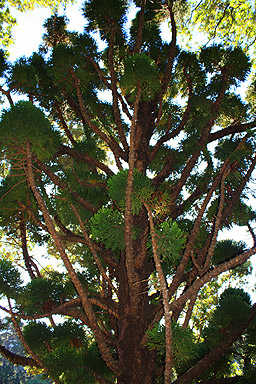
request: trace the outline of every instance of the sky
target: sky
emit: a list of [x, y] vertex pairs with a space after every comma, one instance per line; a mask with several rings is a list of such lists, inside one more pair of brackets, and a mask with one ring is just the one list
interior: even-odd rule
[[[29, 57], [34, 51], [37, 51], [39, 46], [42, 41], [42, 36], [44, 32], [43, 24], [45, 20], [51, 16], [51, 10], [46, 8], [38, 8], [33, 11], [22, 13], [15, 11], [13, 13], [17, 20], [17, 24], [13, 31], [15, 42], [16, 43], [9, 48], [10, 55], [9, 60], [14, 61], [23, 56]], [[82, 15], [81, 8], [84, 0], [78, 0], [74, 5], [70, 4], [65, 8], [64, 13], [70, 21], [68, 28], [71, 31], [75, 31], [82, 32], [85, 24], [85, 20]], [[252, 245], [252, 239], [246, 228], [239, 227], [224, 231], [220, 234], [219, 239], [232, 238], [236, 240], [241, 240], [245, 242], [250, 246]], [[162, 37], [166, 40], [170, 39], [170, 33], [166, 24], [162, 32]], [[254, 272], [256, 269], [256, 256], [252, 256], [251, 260], [254, 266]], [[253, 277], [252, 284], [255, 284], [255, 271]], [[254, 296], [256, 302], [256, 293]]]
[[[9, 59], [13, 61], [22, 56], [30, 56], [32, 52], [36, 51], [42, 41], [42, 36], [44, 32], [43, 24], [45, 20], [51, 16], [51, 10], [48, 8], [37, 8], [33, 11], [24, 13], [14, 10], [12, 12], [13, 16], [17, 19], [17, 24], [13, 30], [13, 35], [16, 43], [9, 48], [10, 55]], [[61, 8], [60, 13], [61, 15], [63, 11], [70, 21], [68, 28], [69, 30], [74, 31], [82, 32], [83, 30], [85, 20], [82, 14], [81, 9], [83, 2], [82, 0], [78, 0], [75, 4], [69, 4], [65, 9]]]

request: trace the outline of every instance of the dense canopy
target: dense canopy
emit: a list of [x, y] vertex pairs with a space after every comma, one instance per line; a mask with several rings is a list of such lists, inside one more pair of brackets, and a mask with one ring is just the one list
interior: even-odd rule
[[[12, 246], [1, 248], [0, 269], [0, 293], [6, 302], [0, 307], [11, 321], [25, 349], [25, 355], [14, 353], [0, 345], [0, 352], [13, 363], [28, 366], [61, 384], [143, 384], [249, 383], [255, 375], [256, 349], [256, 306], [240, 285], [251, 272], [250, 257], [256, 253], [256, 239], [253, 229], [256, 213], [250, 204], [253, 175], [256, 165], [255, 146], [255, 81], [252, 76], [246, 100], [237, 90], [251, 73], [253, 59], [231, 34], [228, 42], [219, 19], [220, 5], [210, 2], [209, 15], [215, 15], [217, 40], [200, 48], [184, 49], [176, 44], [179, 34], [188, 33], [185, 20], [193, 4], [182, 1], [167, 1], [86, 0], [83, 6], [85, 24], [84, 33], [67, 31], [67, 18], [56, 14], [45, 22], [45, 33], [39, 51], [10, 64], [1, 50], [0, 63], [2, 97], [9, 101], [0, 118], [1, 151], [0, 222], [3, 240]], [[240, 240], [218, 240], [218, 232], [233, 225], [246, 226], [254, 244], [250, 247]], [[206, 13], [207, 1], [196, 5], [197, 19], [190, 20], [213, 32], [202, 15]], [[35, 245], [44, 245], [48, 266], [42, 267], [34, 249]], [[160, 26], [167, 20], [171, 33], [171, 42], [164, 41]], [[238, 4], [228, 2], [223, 17], [232, 9], [237, 10]], [[239, 32], [239, 24], [234, 17], [234, 28]], [[246, 2], [243, 9], [251, 10]]]

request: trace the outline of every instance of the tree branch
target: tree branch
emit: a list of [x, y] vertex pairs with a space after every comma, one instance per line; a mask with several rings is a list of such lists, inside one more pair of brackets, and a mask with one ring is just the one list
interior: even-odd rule
[[138, 293], [135, 285], [136, 277], [134, 265], [133, 244], [133, 239], [132, 228], [133, 224], [132, 207], [132, 197], [133, 187], [134, 173], [135, 151], [135, 132], [137, 120], [139, 105], [141, 94], [141, 89], [139, 88], [136, 98], [134, 108], [134, 112], [133, 119], [131, 124], [130, 133], [130, 143], [129, 162], [129, 166], [127, 180], [125, 199], [125, 209], [124, 230], [124, 234], [126, 254], [125, 264], [126, 266], [128, 283], [129, 283], [131, 307], [130, 307], [132, 312], [137, 310], [136, 306], [134, 302], [136, 299]]
[[43, 171], [54, 183], [56, 185], [61, 189], [65, 191], [65, 190], [71, 193], [76, 199], [83, 207], [91, 212], [95, 213], [97, 210], [97, 208], [83, 198], [77, 193], [72, 190], [65, 181], [64, 181], [53, 172], [50, 167], [39, 160], [33, 155], [33, 158], [41, 171]]
[[43, 364], [41, 360], [37, 355], [30, 347], [28, 343], [26, 341], [21, 330], [15, 317], [13, 312], [10, 299], [8, 297], [9, 311], [10, 309], [11, 319], [13, 324], [19, 338], [19, 339], [27, 352], [30, 354], [32, 358], [38, 365], [39, 366], [47, 371], [46, 367]]
[[140, 51], [142, 43], [143, 29], [144, 23], [144, 19], [145, 5], [146, 1], [145, 0], [141, 0], [140, 11], [139, 19], [138, 24], [137, 34], [134, 48], [133, 53], [134, 54], [138, 54]]
[[83, 102], [83, 99], [80, 87], [80, 81], [72, 71], [72, 74], [74, 78], [74, 82], [77, 95], [78, 99], [79, 109], [80, 107], [81, 114], [84, 120], [92, 130], [95, 133], [107, 144], [113, 153], [117, 158], [121, 158], [124, 160], [128, 159], [127, 158], [126, 154], [120, 147], [113, 137], [109, 136], [108, 136], [101, 130], [97, 127], [97, 125], [92, 122], [92, 117], [89, 112], [87, 112]]
[[240, 328], [235, 329], [228, 334], [223, 342], [213, 349], [200, 360], [192, 367], [187, 371], [180, 376], [177, 380], [175, 380], [173, 384], [190, 384], [194, 379], [199, 377], [206, 369], [210, 368], [213, 364], [227, 353], [234, 342], [238, 337], [242, 335], [246, 328], [250, 323], [256, 316], [256, 304], [254, 304], [251, 309], [249, 320], [243, 324]]
[[3, 356], [9, 361], [13, 364], [15, 364], [23, 366], [29, 366], [39, 368], [40, 366], [36, 360], [30, 357], [27, 357], [16, 354], [8, 350], [2, 345], [0, 345], [0, 352], [2, 356]]
[[144, 200], [143, 203], [147, 211], [149, 219], [153, 253], [158, 278], [163, 299], [164, 314], [165, 320], [165, 344], [166, 348], [165, 359], [165, 384], [171, 384], [172, 374], [173, 357], [172, 348], [172, 337], [171, 318], [169, 302], [169, 296], [167, 284], [164, 274], [162, 269], [160, 260], [158, 256], [156, 235], [154, 225], [152, 212], [148, 204]]
[[69, 127], [68, 127], [64, 118], [60, 107], [57, 101], [55, 101], [55, 105], [60, 122], [67, 137], [70, 141], [73, 146], [77, 145], [76, 144], [76, 142], [71, 132], [70, 131]]
[[168, 60], [165, 71], [162, 81], [161, 94], [161, 98], [162, 98], [168, 87], [172, 72], [173, 65], [176, 52], [176, 43], [177, 35], [176, 24], [173, 11], [173, 1], [166, 1], [168, 10], [170, 15], [171, 24], [172, 38], [170, 45], [169, 51]]
[[92, 254], [97, 266], [99, 270], [99, 271], [105, 280], [109, 285], [114, 292], [117, 293], [117, 289], [114, 286], [112, 282], [107, 275], [105, 270], [103, 266], [99, 257], [98, 256], [93, 244], [90, 239], [88, 235], [84, 225], [80, 216], [77, 210], [73, 204], [71, 204], [71, 207], [75, 215], [76, 216], [81, 228], [85, 239], [86, 239], [87, 243], [88, 246]]
[[251, 121], [253, 122], [243, 123], [237, 123], [229, 126], [223, 129], [217, 131], [213, 133], [210, 133], [208, 142], [212, 142], [216, 140], [218, 140], [224, 137], [232, 134], [245, 132], [249, 129], [255, 128], [256, 126], [256, 121]]
[[74, 285], [81, 300], [82, 305], [83, 309], [89, 320], [90, 326], [94, 333], [101, 354], [106, 363], [112, 371], [118, 374], [117, 364], [114, 360], [104, 338], [100, 329], [87, 294], [75, 270], [68, 257], [53, 223], [52, 219], [46, 206], [44, 201], [39, 192], [36, 186], [33, 173], [32, 160], [32, 156], [30, 148], [29, 142], [26, 143], [27, 159], [27, 171], [26, 169], [29, 184], [32, 191], [37, 201], [43, 215], [50, 234], [53, 240], [63, 262]]
[[113, 111], [115, 122], [120, 140], [123, 146], [124, 150], [127, 154], [128, 156], [128, 146], [123, 127], [121, 117], [121, 115], [118, 104], [118, 99], [117, 84], [114, 67], [114, 38], [115, 32], [114, 25], [111, 26], [110, 38], [108, 56], [108, 61], [110, 73], [111, 81], [112, 100], [113, 106]]

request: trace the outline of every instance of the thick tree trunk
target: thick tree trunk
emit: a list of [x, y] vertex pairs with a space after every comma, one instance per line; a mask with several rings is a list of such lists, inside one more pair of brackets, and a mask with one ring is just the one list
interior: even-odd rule
[[156, 355], [155, 351], [149, 351], [146, 347], [140, 346], [141, 334], [140, 336], [137, 329], [138, 321], [135, 321], [127, 316], [124, 320], [125, 324], [123, 324], [121, 335], [118, 341], [119, 361], [119, 365], [121, 369], [121, 374], [117, 382], [119, 384], [155, 384], [156, 376]]
[[120, 331], [118, 341], [118, 355], [119, 361], [118, 361], [121, 374], [118, 379], [118, 384], [155, 384], [156, 376], [156, 355], [155, 351], [151, 351], [145, 346], [141, 345], [141, 340], [142, 338], [139, 320], [128, 315], [124, 315], [120, 322]]
[[117, 349], [118, 355], [118, 365], [121, 373], [118, 379], [118, 384], [155, 384], [156, 376], [156, 352], [148, 349], [142, 342], [146, 330], [152, 319], [153, 308], [151, 306], [148, 294], [148, 287], [147, 280], [150, 273], [151, 263], [143, 270], [137, 271], [140, 279], [137, 283], [139, 286], [138, 303], [137, 307], [138, 309], [136, 313], [131, 314], [129, 299], [129, 290], [126, 275], [124, 260], [119, 266], [119, 295], [120, 299], [119, 308], [118, 331]]
[[[120, 372], [117, 382], [119, 384], [155, 384], [156, 380], [156, 351], [150, 351], [142, 342], [147, 329], [153, 318], [154, 309], [150, 301], [148, 294], [148, 280], [154, 269], [154, 265], [147, 252], [146, 240], [148, 231], [148, 221], [146, 211], [142, 210], [139, 215], [133, 218], [133, 223], [140, 231], [140, 235], [133, 242], [132, 247], [134, 275], [136, 290], [129, 286], [130, 282], [127, 276], [125, 257], [124, 253], [120, 261], [118, 273], [119, 287], [119, 308], [118, 331], [117, 349], [118, 355], [118, 365]], [[152, 135], [155, 116], [152, 115], [153, 106], [149, 103], [140, 101], [136, 125], [134, 141], [134, 167], [143, 174], [145, 174], [149, 159], [149, 141]], [[136, 292], [136, 298], [132, 297], [131, 291]]]

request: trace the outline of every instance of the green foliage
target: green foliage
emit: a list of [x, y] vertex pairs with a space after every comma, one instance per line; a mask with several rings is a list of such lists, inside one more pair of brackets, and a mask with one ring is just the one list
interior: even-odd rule
[[0, 202], [0, 211], [1, 217], [0, 221], [2, 226], [8, 226], [15, 221], [20, 218], [21, 208], [21, 202], [25, 200], [30, 194], [27, 186], [25, 182], [25, 176], [23, 172], [17, 170], [11, 169], [7, 177], [3, 179], [0, 185], [0, 195], [2, 196], [2, 200]]
[[24, 337], [26, 341], [33, 350], [41, 355], [42, 353], [46, 353], [49, 347], [49, 341], [51, 337], [51, 333], [52, 333], [50, 329], [45, 323], [41, 322], [32, 322], [30, 323], [24, 327], [23, 332]]
[[10, 260], [1, 257], [0, 262], [0, 293], [5, 295], [10, 298], [16, 297], [19, 290], [22, 282], [20, 273]]
[[164, 262], [164, 265], [168, 265], [173, 267], [178, 265], [181, 255], [181, 253], [184, 248], [186, 242], [186, 238], [184, 234], [176, 222], [170, 219], [165, 221], [155, 228], [156, 235], [157, 239], [157, 247], [158, 253], [161, 258]]
[[58, 16], [55, 14], [45, 21], [44, 25], [43, 25], [47, 32], [43, 35], [43, 39], [45, 46], [49, 47], [53, 47], [57, 45], [58, 44], [64, 43], [68, 41], [67, 24], [68, 21], [66, 17], [62, 16]]
[[191, 84], [193, 91], [197, 93], [201, 93], [205, 89], [206, 81], [206, 74], [204, 69], [198, 57], [195, 53], [191, 52], [181, 51], [178, 56], [177, 71], [177, 75], [178, 85], [181, 93], [184, 97], [186, 94], [188, 89], [187, 84], [187, 77], [189, 76], [191, 79]]
[[253, 153], [254, 149], [254, 147], [253, 143], [248, 142], [244, 144], [244, 145], [237, 149], [236, 149], [240, 141], [240, 139], [239, 138], [235, 138], [232, 140], [223, 139], [219, 141], [218, 146], [216, 146], [215, 152], [215, 156], [218, 160], [222, 160], [222, 161], [228, 158], [231, 164], [235, 162], [236, 161], [240, 160], [240, 167], [243, 163], [243, 161], [242, 161], [245, 157], [245, 153], [249, 152]]
[[217, 242], [216, 246], [214, 251], [213, 260], [212, 259], [214, 265], [217, 265], [226, 260], [228, 260], [239, 254], [243, 253], [246, 249], [246, 246], [244, 242], [240, 241], [231, 240], [227, 239], [229, 240], [222, 240]]
[[242, 289], [235, 288], [229, 287], [231, 288], [228, 288], [221, 294], [219, 302], [221, 303], [227, 299], [232, 298], [237, 299], [235, 300], [240, 300], [249, 305], [251, 305], [251, 300], [248, 294], [249, 293], [244, 292], [244, 290]]
[[124, 240], [124, 219], [122, 214], [118, 210], [114, 210], [111, 208], [102, 208], [99, 212], [94, 215], [90, 220], [92, 238], [97, 241], [101, 242], [108, 248], [114, 251], [116, 250], [120, 250], [124, 249], [125, 245]]
[[56, 346], [57, 347], [67, 346], [70, 345], [77, 348], [81, 348], [85, 344], [85, 333], [81, 326], [77, 324], [70, 321], [66, 321], [64, 322], [65, 323], [59, 324], [55, 327], [54, 328], [52, 332], [52, 339], [51, 343], [55, 349]]
[[[142, 200], [149, 200], [154, 190], [151, 179], [143, 175], [135, 169], [134, 172], [133, 188], [132, 197], [132, 213], [136, 215], [141, 209], [143, 205]], [[128, 170], [124, 170], [119, 172], [108, 180], [108, 188], [109, 186], [108, 192], [111, 199], [118, 203], [119, 207], [123, 210], [125, 207], [125, 201], [127, 178], [128, 174]]]
[[[191, 359], [197, 357], [197, 348], [192, 331], [188, 328], [184, 330], [178, 323], [174, 322], [172, 324], [172, 343], [174, 363], [175, 367], [182, 365]], [[165, 327], [157, 324], [153, 329], [147, 332], [147, 347], [150, 349], [156, 349], [162, 357], [165, 353]]]
[[90, 373], [85, 369], [84, 364], [83, 354], [81, 350], [70, 347], [60, 347], [56, 348], [45, 356], [44, 361], [45, 364], [49, 370], [53, 378], [57, 378], [61, 377], [63, 384], [82, 384], [85, 382], [89, 384], [92, 384], [96, 382], [92, 378]]
[[242, 50], [240, 47], [223, 49], [221, 45], [214, 45], [212, 46], [201, 50], [200, 58], [208, 72], [211, 73], [217, 72], [226, 71], [230, 79], [230, 84], [236, 84], [237, 81], [244, 81], [248, 75], [251, 65], [249, 58]]
[[111, 0], [107, 2], [103, 2], [100, 0], [96, 0], [90, 1], [86, 0], [84, 4], [83, 13], [88, 22], [86, 29], [88, 32], [98, 29], [102, 40], [110, 40], [113, 31], [116, 41], [120, 43], [124, 42], [123, 37], [123, 30], [124, 24], [126, 20], [126, 14], [128, 2], [125, 0]]
[[24, 287], [22, 296], [20, 298], [20, 303], [24, 311], [30, 314], [35, 312], [44, 313], [45, 311], [49, 312], [53, 307], [62, 303], [70, 294], [70, 290], [69, 285], [57, 280], [51, 279], [42, 278], [34, 279], [30, 282]]
[[219, 118], [218, 119], [218, 124], [219, 124], [224, 127], [225, 126], [234, 122], [234, 120], [241, 118], [246, 119], [248, 116], [248, 107], [249, 106], [244, 103], [239, 95], [232, 94], [226, 93], [225, 98], [223, 101]]
[[[158, 63], [158, 68], [163, 69], [167, 61], [168, 51], [168, 44], [164, 44], [161, 38], [160, 34], [161, 32], [159, 22], [157, 22], [157, 13], [150, 3], [146, 3], [146, 9], [144, 15], [144, 26], [142, 34], [142, 39], [143, 43], [141, 52], [145, 53], [150, 54], [150, 57], [156, 60], [161, 56], [161, 58]], [[131, 35], [129, 43], [131, 46], [131, 48], [134, 48], [136, 42], [138, 26], [139, 22], [140, 14], [140, 10], [136, 15], [136, 16], [132, 23], [130, 30], [130, 35]]]
[[24, 327], [24, 337], [32, 349], [42, 358], [52, 377], [57, 379], [61, 378], [63, 383], [84, 383], [84, 382], [93, 384], [97, 382], [89, 370], [93, 370], [111, 378], [111, 374], [100, 356], [96, 343], [88, 343], [84, 329], [79, 325], [70, 321], [66, 321], [53, 328], [48, 327], [45, 323], [39, 322], [32, 322]]
[[31, 322], [24, 327], [24, 335], [25, 339], [32, 349], [34, 350], [42, 356], [46, 355], [53, 350], [56, 349], [68, 347], [79, 349], [86, 346], [85, 332], [82, 327], [77, 324], [70, 321], [66, 321], [57, 325], [53, 328], [51, 328], [42, 322]]
[[204, 336], [207, 343], [212, 346], [215, 345], [224, 340], [225, 337], [231, 329], [238, 328], [248, 319], [250, 308], [250, 299], [247, 293], [246, 293], [241, 289], [229, 288], [224, 291], [220, 297], [219, 302], [209, 321], [209, 326], [204, 329]]
[[132, 56], [126, 59], [124, 63], [124, 73], [120, 80], [121, 87], [124, 94], [128, 97], [131, 102], [135, 100], [139, 88], [142, 92], [142, 99], [146, 101], [152, 100], [161, 86], [158, 79], [157, 69], [154, 61], [150, 59], [148, 55], [141, 53]]
[[241, 46], [247, 51], [255, 41], [254, 42], [255, 34], [255, 18], [253, 5], [251, 2], [246, 0], [242, 2], [238, 0], [224, 1], [215, 1], [206, 0], [202, 1], [194, 1], [189, 4], [191, 13], [188, 13], [190, 17], [189, 23], [183, 23], [183, 29], [186, 24], [187, 30], [183, 33], [192, 32], [196, 25], [201, 33], [202, 31], [209, 40], [220, 39], [224, 44]]
[[11, 154], [16, 154], [18, 148], [24, 151], [27, 140], [31, 145], [32, 152], [37, 155], [40, 160], [47, 160], [55, 153], [60, 143], [60, 138], [56, 131], [53, 130], [48, 120], [40, 109], [34, 106], [31, 102], [21, 101], [14, 106], [12, 106], [10, 110], [3, 112], [0, 124], [0, 132], [3, 142], [3, 146], [6, 151]]

